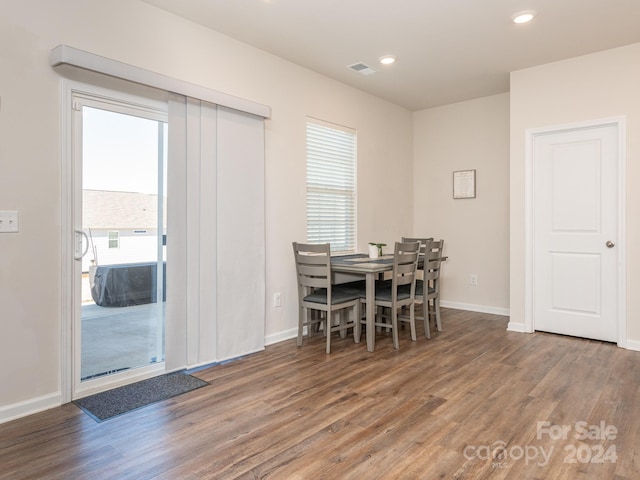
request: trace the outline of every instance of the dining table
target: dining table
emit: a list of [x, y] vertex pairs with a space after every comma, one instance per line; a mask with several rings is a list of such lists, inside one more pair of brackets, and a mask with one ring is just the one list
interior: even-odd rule
[[393, 270], [393, 254], [388, 254], [374, 259], [369, 258], [368, 254], [351, 254], [347, 255], [339, 255], [331, 256], [331, 268], [334, 273], [356, 274], [365, 277], [366, 289], [366, 336], [367, 350], [373, 353], [375, 344], [375, 330], [374, 326], [375, 316], [375, 283], [379, 276], [385, 272]]
[[[384, 254], [377, 258], [370, 258], [368, 254], [360, 253], [340, 255], [331, 255], [331, 269], [333, 273], [354, 274], [365, 277], [366, 291], [365, 308], [366, 306], [366, 336], [367, 350], [373, 353], [375, 346], [375, 288], [376, 280], [387, 271], [393, 271], [394, 254]], [[418, 262], [418, 268], [422, 267], [424, 263], [424, 254], [420, 254]], [[446, 261], [448, 257], [442, 257], [442, 261]]]

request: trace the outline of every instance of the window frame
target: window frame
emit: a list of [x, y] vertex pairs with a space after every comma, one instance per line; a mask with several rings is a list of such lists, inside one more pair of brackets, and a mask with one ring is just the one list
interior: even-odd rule
[[[108, 249], [119, 249], [120, 247], [120, 232], [117, 230], [108, 230], [107, 233], [107, 241]], [[115, 234], [115, 238], [112, 238], [112, 234]], [[115, 242], [115, 246], [112, 246], [112, 242]]]

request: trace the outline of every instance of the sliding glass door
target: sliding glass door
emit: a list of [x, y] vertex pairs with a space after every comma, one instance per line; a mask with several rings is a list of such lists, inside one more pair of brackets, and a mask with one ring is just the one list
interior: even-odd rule
[[73, 347], [74, 397], [81, 391], [94, 390], [139, 374], [143, 370], [163, 370], [165, 354], [165, 307], [166, 295], [167, 119], [165, 112], [152, 106], [122, 102], [86, 95], [76, 94], [73, 99], [75, 262], [74, 266], [75, 304]]

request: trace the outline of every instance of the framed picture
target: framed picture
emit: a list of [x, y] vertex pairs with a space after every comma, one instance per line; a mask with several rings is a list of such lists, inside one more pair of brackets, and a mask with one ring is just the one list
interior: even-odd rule
[[476, 170], [462, 170], [453, 172], [453, 199], [459, 199], [476, 198]]

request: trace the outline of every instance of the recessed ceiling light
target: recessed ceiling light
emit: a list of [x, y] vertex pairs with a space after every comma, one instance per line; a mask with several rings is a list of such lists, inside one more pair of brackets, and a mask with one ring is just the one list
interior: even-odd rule
[[396, 60], [395, 56], [390, 55], [386, 55], [379, 58], [379, 62], [382, 64], [387, 65], [393, 64]]
[[536, 13], [536, 12], [532, 10], [528, 10], [526, 11], [522, 11], [515, 14], [511, 17], [512, 21], [517, 24], [521, 24], [529, 22], [535, 17]]

